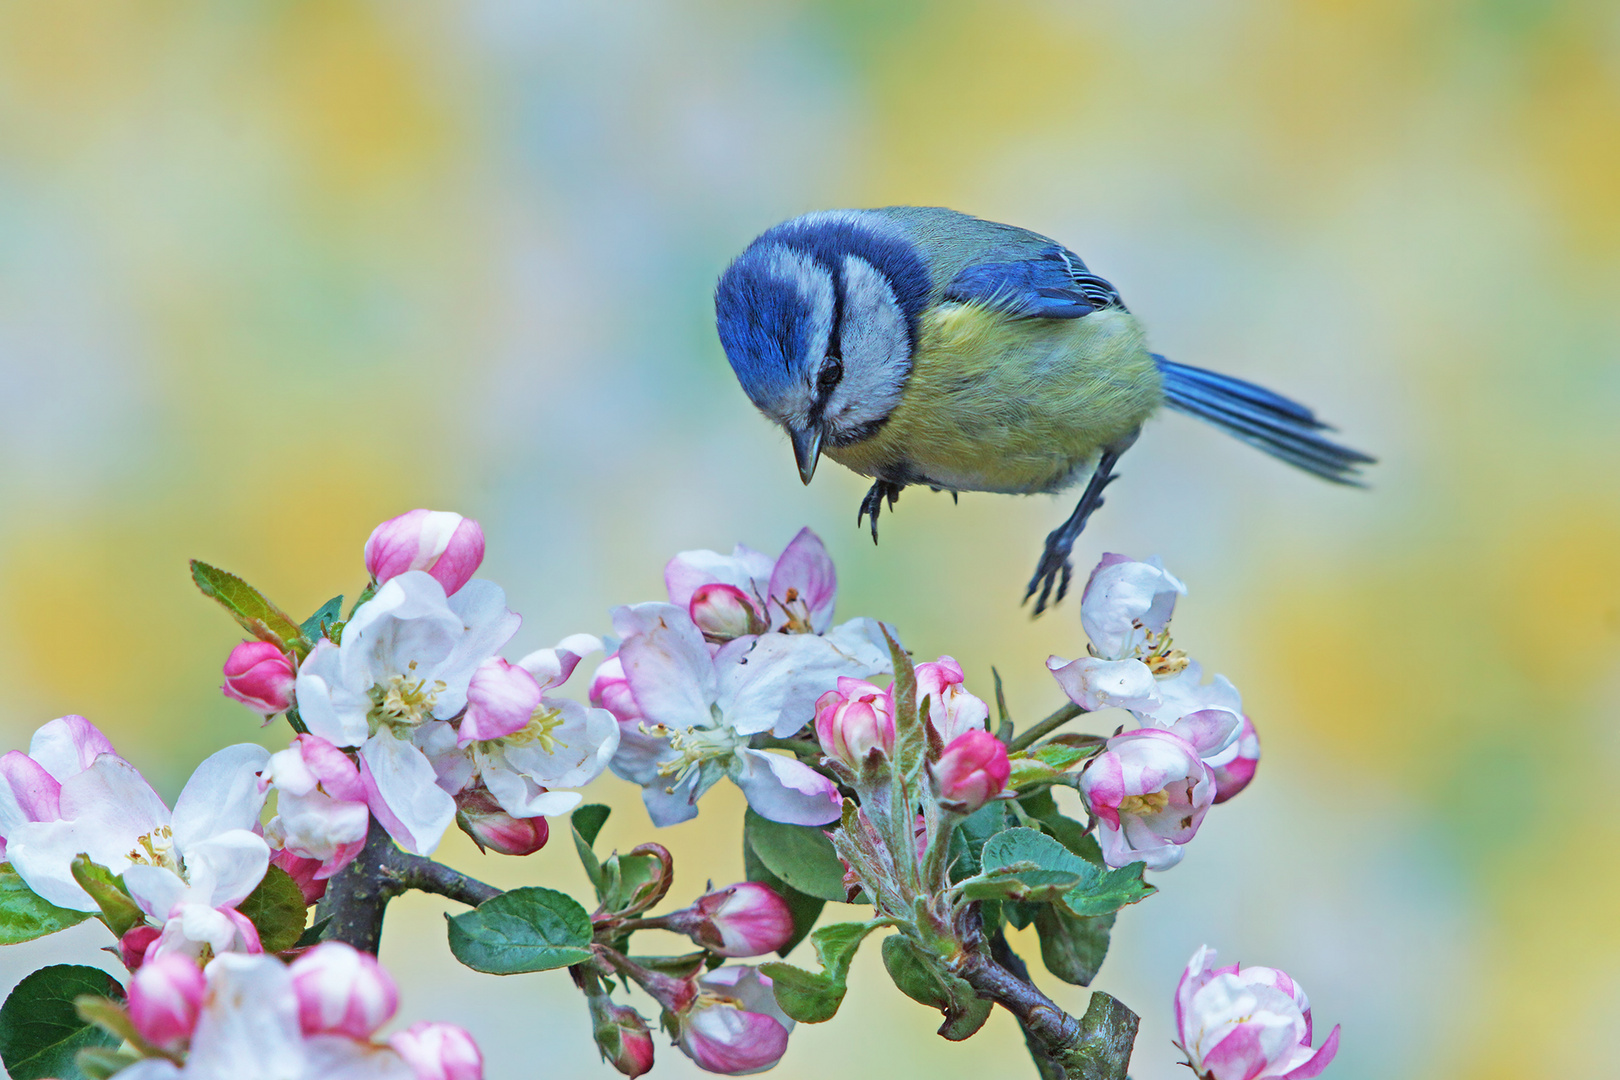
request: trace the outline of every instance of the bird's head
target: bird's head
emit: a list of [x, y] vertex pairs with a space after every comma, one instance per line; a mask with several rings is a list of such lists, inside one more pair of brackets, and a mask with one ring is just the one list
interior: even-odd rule
[[929, 301], [930, 277], [914, 246], [878, 214], [867, 210], [811, 213], [773, 228], [756, 239], [723, 274], [716, 289], [717, 332], [740, 384], [756, 406], [790, 435], [802, 481], [810, 482], [822, 447], [848, 445], [872, 437], [898, 404], [911, 371], [918, 316]]

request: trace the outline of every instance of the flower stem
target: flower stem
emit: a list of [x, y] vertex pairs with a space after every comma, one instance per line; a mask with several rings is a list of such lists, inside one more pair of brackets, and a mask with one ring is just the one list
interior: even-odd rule
[[1071, 720], [1081, 715], [1087, 711], [1080, 706], [1071, 702], [1061, 707], [1049, 716], [1036, 724], [1022, 734], [1015, 737], [1008, 744], [1008, 752], [1016, 752], [1026, 748]]

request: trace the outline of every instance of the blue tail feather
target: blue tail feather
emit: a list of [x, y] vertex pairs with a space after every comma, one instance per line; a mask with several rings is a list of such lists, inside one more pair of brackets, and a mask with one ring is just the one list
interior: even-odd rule
[[1170, 361], [1155, 353], [1154, 358], [1163, 378], [1166, 402], [1171, 408], [1193, 415], [1278, 458], [1332, 482], [1361, 486], [1360, 468], [1377, 460], [1367, 454], [1336, 444], [1319, 433], [1333, 429], [1318, 419], [1309, 408], [1257, 385], [1232, 377]]

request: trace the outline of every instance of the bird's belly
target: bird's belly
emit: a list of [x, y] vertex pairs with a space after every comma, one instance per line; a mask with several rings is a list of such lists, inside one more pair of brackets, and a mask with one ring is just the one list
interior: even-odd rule
[[904, 484], [927, 484], [952, 490], [1027, 493], [1061, 490], [1086, 476], [1100, 449], [1134, 433], [1162, 401], [1162, 383], [1137, 321], [1128, 313], [1111, 308], [1076, 320], [1012, 319], [974, 305], [943, 305], [924, 315], [912, 374], [899, 405], [876, 435], [857, 444], [827, 448], [828, 455], [856, 472]]

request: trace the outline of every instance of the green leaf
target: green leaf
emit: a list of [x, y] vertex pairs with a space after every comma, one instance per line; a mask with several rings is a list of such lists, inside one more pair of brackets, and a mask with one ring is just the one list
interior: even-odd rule
[[50, 1076], [62, 1080], [82, 1080], [85, 1076], [75, 1062], [78, 1050], [95, 1047], [116, 1047], [121, 1040], [79, 1017], [74, 999], [84, 995], [123, 1000], [124, 988], [103, 970], [80, 965], [54, 965], [39, 970], [22, 979], [0, 1009], [0, 1060], [13, 1080], [41, 1080]]
[[234, 575], [197, 560], [190, 563], [193, 580], [202, 592], [222, 605], [243, 628], [258, 638], [303, 655], [311, 649], [311, 643], [304, 638], [301, 628], [257, 590]]
[[952, 877], [955, 882], [979, 874], [982, 868], [980, 858], [984, 844], [992, 836], [1004, 830], [1007, 826], [1005, 805], [1000, 801], [989, 803], [961, 821], [951, 838]]
[[589, 915], [583, 907], [564, 893], [540, 887], [526, 887], [512, 890], [485, 902], [473, 911], [447, 918], [450, 950], [461, 963], [475, 970], [493, 974], [510, 974], [551, 969], [582, 962], [591, 956], [592, 927]]
[[99, 906], [104, 921], [115, 936], [120, 938], [134, 926], [144, 922], [146, 917], [126, 891], [120, 878], [112, 874], [109, 869], [94, 862], [85, 854], [79, 854], [70, 862], [70, 872], [76, 881]]
[[1116, 913], [1086, 917], [1071, 915], [1062, 905], [1048, 904], [1039, 907], [1034, 916], [1034, 923], [1039, 937], [1042, 960], [1049, 972], [1058, 978], [1073, 985], [1088, 986], [1096, 976], [1107, 954]]
[[1076, 875], [1077, 881], [1061, 894], [1061, 901], [1072, 914], [1084, 916], [1104, 915], [1151, 895], [1156, 890], [1142, 881], [1143, 863], [1134, 863], [1122, 869], [1107, 871], [1075, 854], [1037, 829], [1014, 828], [992, 837], [985, 845], [982, 856], [984, 872], [974, 883], [988, 881], [1001, 886], [1014, 878], [1032, 887], [1027, 895], [1019, 896], [1004, 892], [998, 894], [1015, 899], [1059, 899], [1045, 896], [1056, 879], [1048, 874]]
[[894, 771], [901, 776], [908, 777], [921, 770], [927, 751], [927, 725], [924, 717], [919, 714], [915, 670], [910, 656], [885, 625], [880, 625], [890, 651], [894, 677], [892, 690], [895, 708]]
[[1080, 1019], [1081, 1036], [1079, 1041], [1062, 1056], [1067, 1075], [1075, 1080], [1126, 1080], [1128, 1066], [1139, 1023], [1137, 1015], [1113, 997], [1101, 991], [1093, 991], [1086, 1012]]
[[327, 602], [300, 625], [300, 631], [303, 638], [312, 644], [327, 636], [328, 628], [341, 622], [343, 595], [338, 595]]
[[998, 716], [997, 738], [1004, 744], [1010, 744], [1014, 737], [1014, 727], [1006, 704], [1001, 677], [996, 669], [992, 667]]
[[830, 840], [820, 828], [780, 823], [768, 820], [750, 809], [745, 813], [744, 842], [754, 850], [763, 865], [780, 880], [805, 894], [825, 900], [844, 901], [847, 895], [843, 880], [844, 870]]
[[1085, 825], [1063, 814], [1057, 806], [1050, 787], [1026, 794], [1018, 800], [1018, 806], [1044, 830], [1071, 851], [1090, 861], [1099, 865], [1103, 864], [1099, 846]]
[[600, 804], [585, 804], [575, 809], [570, 818], [573, 828], [578, 831], [587, 845], [593, 845], [601, 829], [611, 814], [610, 807]]
[[605, 902], [608, 883], [601, 864], [593, 850], [595, 840], [611, 812], [609, 807], [598, 804], [587, 804], [577, 808], [571, 815], [571, 832], [576, 851], [597, 895], [598, 903]]
[[238, 911], [248, 917], [258, 931], [263, 951], [270, 953], [283, 952], [297, 945], [305, 929], [307, 907], [298, 885], [290, 875], [278, 866], [271, 865], [259, 884], [238, 907]]
[[822, 899], [808, 895], [788, 885], [767, 869], [752, 848], [745, 843], [743, 849], [746, 880], [768, 886], [780, 895], [787, 904], [793, 920], [793, 935], [777, 952], [778, 956], [784, 957], [809, 934], [823, 910], [825, 903]]
[[836, 1014], [847, 989], [848, 969], [863, 939], [876, 928], [887, 924], [886, 919], [868, 922], [851, 922], [832, 924], [815, 930], [810, 939], [823, 970], [818, 974], [778, 961], [760, 964], [760, 971], [773, 980], [773, 990], [778, 1004], [790, 1018], [805, 1023], [817, 1023], [829, 1020]]
[[904, 935], [897, 934], [883, 939], [882, 954], [885, 967], [897, 987], [907, 996], [920, 1003], [940, 1010], [946, 1019], [937, 1033], [950, 1041], [961, 1041], [975, 1034], [987, 1019], [991, 1010], [991, 1003], [977, 997], [969, 984], [948, 972], [939, 961], [930, 956]]
[[79, 1050], [76, 1055], [76, 1063], [87, 1080], [108, 1080], [119, 1072], [141, 1060], [141, 1055], [132, 1048], [111, 1049], [106, 1047], [92, 1047]]
[[90, 913], [56, 907], [33, 892], [9, 863], [0, 863], [0, 945], [10, 945], [33, 940], [78, 924], [90, 917]]
[[332, 916], [327, 916], [305, 929], [296, 942], [294, 948], [301, 948], [310, 947], [322, 941], [326, 930], [332, 920]]
[[629, 958], [642, 967], [665, 974], [678, 979], [685, 979], [693, 977], [703, 970], [710, 955], [703, 949], [691, 953], [669, 956], [659, 956], [637, 955]]

